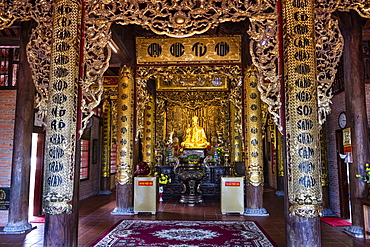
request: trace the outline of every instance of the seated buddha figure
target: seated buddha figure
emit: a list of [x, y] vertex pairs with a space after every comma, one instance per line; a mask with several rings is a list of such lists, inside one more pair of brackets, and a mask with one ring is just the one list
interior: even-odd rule
[[198, 123], [198, 118], [199, 117], [195, 116], [192, 119], [192, 126], [188, 128], [187, 128], [184, 140], [181, 144], [181, 147], [186, 148], [205, 148], [211, 144], [207, 141], [207, 138], [204, 130]]

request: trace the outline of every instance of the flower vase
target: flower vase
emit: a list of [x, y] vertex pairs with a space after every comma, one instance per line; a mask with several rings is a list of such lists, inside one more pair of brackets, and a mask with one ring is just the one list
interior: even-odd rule
[[172, 148], [169, 146], [167, 149], [167, 165], [171, 165], [172, 153]]
[[163, 193], [164, 189], [163, 186], [159, 186], [159, 201], [162, 202], [163, 200]]
[[215, 150], [214, 155], [215, 165], [217, 166], [219, 161], [218, 156], [217, 150], [216, 152]]

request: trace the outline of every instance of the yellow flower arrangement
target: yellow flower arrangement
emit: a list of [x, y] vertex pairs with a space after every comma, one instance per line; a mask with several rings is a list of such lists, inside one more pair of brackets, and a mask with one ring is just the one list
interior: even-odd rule
[[170, 177], [168, 175], [164, 174], [160, 174], [157, 172], [155, 172], [154, 175], [159, 178], [159, 184], [160, 186], [164, 186], [172, 182]]
[[217, 146], [216, 149], [217, 154], [219, 157], [223, 156], [224, 150], [225, 149], [221, 146]]
[[367, 163], [365, 166], [365, 174], [367, 175], [363, 176], [357, 174], [356, 177], [361, 178], [365, 181], [363, 182], [370, 183], [370, 165]]

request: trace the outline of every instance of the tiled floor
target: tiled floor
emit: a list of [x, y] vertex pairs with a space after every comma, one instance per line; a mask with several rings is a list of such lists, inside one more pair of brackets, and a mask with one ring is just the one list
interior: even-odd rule
[[[285, 235], [285, 226], [283, 210], [283, 197], [276, 196], [273, 191], [267, 190], [264, 194], [264, 206], [271, 215], [266, 217], [251, 217], [236, 215], [222, 215], [220, 211], [220, 204], [218, 199], [214, 200], [206, 198], [203, 204], [192, 207], [186, 206], [178, 203], [178, 197], [166, 198], [164, 202], [160, 203], [158, 213], [155, 215], [142, 214], [130, 216], [115, 216], [110, 214], [115, 206], [115, 195], [98, 195], [81, 201], [80, 206], [79, 237], [78, 241], [80, 246], [88, 246], [117, 222], [123, 219], [141, 219], [174, 220], [250, 220], [257, 221], [276, 243], [280, 247], [286, 246]], [[370, 246], [370, 240], [358, 239], [352, 237], [343, 232], [343, 227], [333, 227], [321, 222], [322, 238], [322, 246], [327, 247], [331, 246], [336, 247], [348, 246], [355, 247], [361, 247]], [[37, 228], [29, 233], [21, 235], [8, 235], [0, 234], [0, 246], [18, 247], [19, 246], [43, 246], [43, 223], [33, 223]]]

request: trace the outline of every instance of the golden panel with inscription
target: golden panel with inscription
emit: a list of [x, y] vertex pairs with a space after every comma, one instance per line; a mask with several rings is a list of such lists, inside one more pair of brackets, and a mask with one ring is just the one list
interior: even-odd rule
[[137, 64], [157, 64], [162, 63], [169, 64], [184, 63], [185, 60], [188, 63], [213, 63], [217, 62], [228, 63], [241, 63], [241, 35], [234, 35], [232, 36], [215, 37], [205, 36], [192, 37], [184, 39], [172, 38], [149, 38], [139, 37], [136, 39], [137, 45]]
[[314, 27], [315, 15], [314, 1], [286, 1], [283, 5], [284, 30], [286, 30], [284, 37], [284, 45], [293, 44], [285, 51], [284, 56], [285, 91], [286, 99], [286, 116], [288, 116], [286, 123], [287, 149], [287, 171], [289, 171], [288, 187], [289, 209], [291, 216], [298, 216], [306, 218], [314, 218], [320, 216], [322, 209], [321, 167], [319, 162], [320, 158], [319, 139], [319, 131], [317, 89], [317, 65], [315, 57], [316, 40]]
[[79, 33], [81, 20], [81, 4], [77, 1], [63, 0], [55, 3], [53, 11], [53, 42], [51, 47], [50, 76], [50, 83], [48, 89], [49, 94], [47, 107], [48, 111], [46, 129], [44, 167], [43, 200], [43, 209], [44, 213], [53, 215], [65, 213], [72, 214], [72, 200], [74, 193], [74, 184], [76, 152], [77, 106], [78, 108], [77, 96], [78, 88], [76, 83], [79, 77], [78, 64], [80, 52], [80, 37]]
[[121, 185], [132, 184], [133, 182], [133, 149], [134, 137], [133, 133], [134, 113], [134, 83], [133, 70], [126, 66], [125, 66], [120, 69], [119, 74], [119, 78], [117, 117], [117, 124], [116, 122], [117, 130], [117, 162], [118, 160], [117, 166], [116, 183]]

